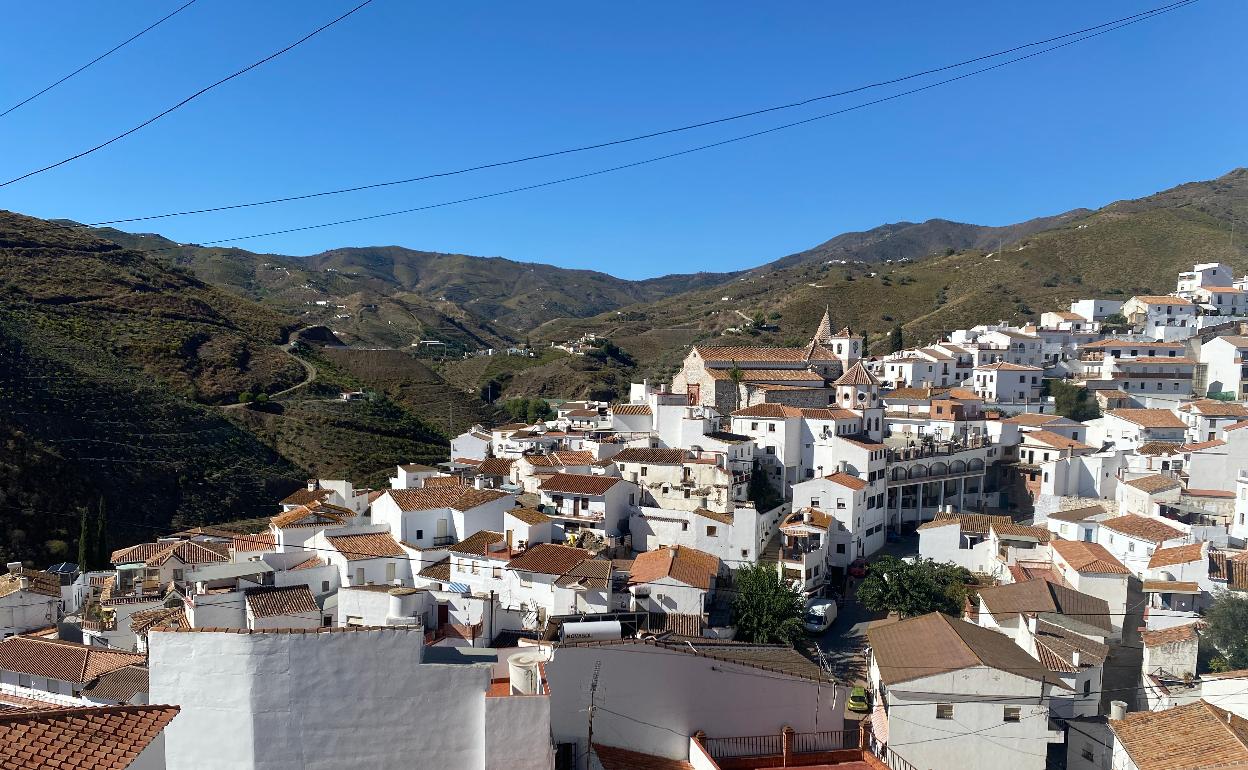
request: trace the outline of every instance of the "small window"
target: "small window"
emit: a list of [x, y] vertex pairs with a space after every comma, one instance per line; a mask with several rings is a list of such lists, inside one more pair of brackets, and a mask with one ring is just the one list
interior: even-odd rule
[[682, 521], [681, 524], [681, 530], [683, 531], [687, 531], [688, 529], [688, 522]]
[[942, 703], [936, 705], [936, 719], [941, 720], [952, 720], [954, 717], [954, 709], [953, 704]]
[[646, 476], [648, 471], [648, 470], [647, 466], [640, 466], [640, 475], [642, 476]]
[[417, 529], [415, 536], [417, 542], [423, 539], [423, 529]]
[[518, 579], [521, 586], [527, 587], [532, 585], [532, 577], [530, 573], [524, 572], [517, 572]]
[[[393, 582], [396, 578], [396, 565], [393, 561], [386, 564], [386, 582]], [[476, 565], [474, 561], [473, 568], [474, 566], [473, 572], [476, 573]]]
[[1083, 694], [1086, 696], [1091, 694], [1091, 681], [1090, 679], [1083, 682]]
[[333, 623], [333, 618], [329, 615], [324, 615], [322, 621], [322, 627], [332, 627]]
[[769, 423], [768, 426], [768, 431], [771, 432], [775, 432], [775, 423]]
[[717, 537], [717, 526], [707, 526], [706, 531], [706, 535], [709, 537]]
[[811, 498], [810, 503], [810, 507], [818, 509], [820, 506], [820, 498]]
[[329, 592], [330, 588], [330, 581], [324, 579], [321, 583], [321, 592], [325, 593]]
[[1095, 756], [1091, 747], [1086, 745], [1081, 751], [1081, 755], [1084, 760], [1091, 762], [1095, 762]]
[[1017, 706], [1004, 706], [1003, 721], [1008, 723], [1013, 722], [1015, 723], [1021, 721], [1021, 708]]

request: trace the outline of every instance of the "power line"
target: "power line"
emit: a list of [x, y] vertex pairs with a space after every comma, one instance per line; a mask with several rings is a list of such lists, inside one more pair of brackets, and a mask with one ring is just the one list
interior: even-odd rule
[[[30, 171], [0, 183], [0, 188], [45, 172], [86, 156], [106, 147], [138, 131], [186, 105], [200, 96], [276, 58], [298, 46], [325, 30], [344, 20], [373, 2], [373, 0], [366, 0], [362, 3], [283, 48], [193, 93], [179, 102], [137, 125], [101, 143], [51, 164]], [[1187, 0], [1192, 3], [1197, 0]]]
[[0, 113], [1, 118], [34, 100], [84, 71], [162, 24], [198, 1], [190, 0], [173, 11], [107, 51], [47, 86], [22, 100]]
[[[863, 109], [936, 88], [1042, 55], [1122, 28], [1198, 2], [1198, 0], [1181, 0], [1181, 2], [1141, 17], [1022, 56], [922, 86], [826, 113], [761, 130], [641, 160], [532, 184], [420, 206], [363, 216], [240, 236], [203, 241], [196, 245], [215, 245], [356, 223], [435, 209], [509, 195], [553, 186], [647, 165], [755, 138]], [[176, 250], [179, 246], [138, 250], [147, 253]]]
[[82, 226], [95, 227], [269, 205], [382, 188], [447, 177], [626, 144], [799, 107], [822, 101], [899, 83], [953, 69], [1091, 32], [1125, 22], [1173, 10], [1195, 0], [1180, 0], [1171, 4], [1042, 40], [1027, 43], [953, 63], [889, 79], [874, 82], [835, 92], [811, 97], [796, 101], [627, 137], [494, 162], [396, 180], [364, 184], [317, 192], [241, 203], [95, 222]]

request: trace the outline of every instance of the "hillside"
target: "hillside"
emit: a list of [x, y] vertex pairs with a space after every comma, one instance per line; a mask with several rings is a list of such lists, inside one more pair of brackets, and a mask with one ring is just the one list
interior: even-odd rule
[[[791, 344], [808, 339], [826, 305], [830, 307], [835, 324], [869, 334], [874, 353], [884, 352], [885, 335], [896, 324], [901, 324], [908, 344], [931, 341], [951, 329], [999, 320], [1036, 321], [1043, 310], [1063, 308], [1072, 299], [1096, 295], [1127, 297], [1135, 293], [1172, 291], [1176, 274], [1197, 262], [1226, 261], [1241, 271], [1248, 269], [1248, 239], [1237, 239], [1233, 248], [1229, 236], [1233, 201], [1248, 196], [1248, 170], [1239, 169], [1215, 180], [1187, 184], [1137, 200], [1116, 202], [1093, 212], [1076, 212], [1049, 220], [1032, 220], [999, 253], [990, 233], [976, 235], [990, 244], [958, 249], [952, 245], [928, 257], [901, 264], [830, 264], [825, 260], [781, 261], [757, 269], [727, 285], [627, 307], [588, 319], [550, 322], [532, 333], [535, 339], [559, 340], [589, 332], [605, 334], [639, 361], [638, 375], [669, 377], [689, 343], [749, 339], [758, 344]], [[730, 333], [759, 312], [780, 328], [774, 333]], [[1053, 226], [1033, 232], [1041, 221]], [[942, 227], [946, 234], [966, 231]], [[936, 241], [921, 240], [923, 250]], [[1243, 228], [1241, 207], [1237, 227]]]
[[[312, 474], [381, 481], [396, 462], [444, 460], [447, 439], [414, 411], [383, 395], [369, 402], [341, 402], [332, 366], [320, 378], [314, 349], [301, 361], [281, 345], [298, 323], [275, 310], [203, 282], [184, 269], [102, 239], [91, 233], [0, 211], [0, 530], [8, 555], [42, 562], [75, 556], [79, 511], [105, 505], [115, 543], [126, 544], [167, 528], [271, 514], [275, 502]], [[274, 396], [258, 409], [237, 407], [240, 393]]]

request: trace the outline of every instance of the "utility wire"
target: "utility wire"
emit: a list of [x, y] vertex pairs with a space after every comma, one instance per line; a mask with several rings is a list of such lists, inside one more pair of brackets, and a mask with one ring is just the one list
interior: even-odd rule
[[199, 0], [190, 0], [181, 6], [117, 45], [49, 85], [22, 100], [0, 113], [0, 119], [74, 77], [157, 27], [192, 5]]
[[[1028, 54], [919, 87], [800, 120], [745, 134], [641, 160], [537, 183], [415, 207], [315, 224], [200, 242], [196, 245], [215, 245], [344, 225], [436, 209], [539, 189], [647, 165], [751, 139], [852, 112], [936, 88], [1042, 55], [1122, 28], [1194, 3], [1199, 0], [1184, 0], [1180, 3], [1138, 18]], [[178, 246], [138, 250], [148, 253], [167, 251], [182, 247]]]
[[814, 96], [801, 100], [628, 137], [520, 157], [402, 179], [360, 185], [324, 191], [220, 206], [109, 220], [82, 225], [89, 227], [119, 224], [269, 205], [362, 191], [406, 184], [524, 163], [532, 161], [626, 144], [799, 107], [822, 101], [899, 83], [953, 69], [1084, 34], [1115, 25], [1175, 9], [1196, 0], [1180, 0], [1174, 3], [1046, 39], [1027, 43], [950, 64], [858, 86], [837, 92]]
[[37, 175], [66, 164], [91, 154], [112, 144], [140, 130], [182, 107], [206, 93], [278, 57], [349, 17], [373, 2], [373, 0], [366, 0], [362, 3], [283, 48], [209, 85], [202, 88], [170, 107], [137, 125], [101, 143], [51, 164], [30, 171], [0, 183], [0, 188]]

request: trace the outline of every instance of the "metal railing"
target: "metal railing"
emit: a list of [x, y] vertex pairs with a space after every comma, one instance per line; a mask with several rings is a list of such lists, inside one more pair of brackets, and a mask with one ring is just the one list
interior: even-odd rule
[[837, 751], [848, 749], [856, 749], [859, 745], [859, 735], [857, 731], [829, 731], [802, 733], [794, 733], [792, 737], [791, 751], [796, 754]]
[[701, 742], [709, 755], [715, 759], [735, 757], [748, 757], [781, 755], [783, 751], [783, 736], [779, 733], [770, 735], [742, 737], [714, 738], [706, 738]]
[[455, 544], [457, 538], [447, 535], [449, 536], [435, 536], [432, 542], [434, 547], [440, 547]]

